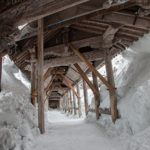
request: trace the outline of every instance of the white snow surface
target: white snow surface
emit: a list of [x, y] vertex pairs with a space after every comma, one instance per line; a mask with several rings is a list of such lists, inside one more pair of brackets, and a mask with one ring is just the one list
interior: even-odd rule
[[[108, 135], [114, 138], [118, 138], [122, 145], [124, 149], [129, 150], [150, 150], [150, 111], [150, 68], [149, 70], [150, 62], [150, 48], [149, 50], [150, 44], [150, 33], [138, 41], [134, 43], [131, 47], [122, 53], [122, 56], [119, 56], [113, 60], [113, 66], [118, 70], [115, 73], [115, 82], [117, 89], [118, 108], [119, 114], [121, 118], [117, 120], [115, 124], [112, 124], [111, 117], [104, 115], [103, 114], [97, 123], [105, 128]], [[110, 106], [109, 94], [104, 85], [100, 86], [101, 102], [101, 106], [99, 107], [105, 108], [109, 108]], [[96, 116], [90, 113], [89, 120], [93, 119]], [[93, 100], [91, 106], [94, 106], [94, 102]]]
[[33, 107], [30, 102], [30, 96], [29, 98], [30, 92], [29, 83], [28, 81], [14, 64], [14, 63], [10, 61], [10, 59], [6, 56], [5, 60], [3, 64], [2, 75], [2, 91], [0, 94], [0, 150], [25, 150], [30, 144], [30, 143], [34, 138], [34, 136], [39, 135], [39, 130], [37, 127], [37, 116], [36, 111]]

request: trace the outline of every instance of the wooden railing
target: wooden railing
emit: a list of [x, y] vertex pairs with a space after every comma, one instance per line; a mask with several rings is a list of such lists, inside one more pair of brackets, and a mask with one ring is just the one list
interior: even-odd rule
[[[110, 109], [106, 108], [102, 109], [104, 108], [99, 108], [99, 110], [100, 114], [104, 114], [111, 115]], [[95, 112], [95, 109], [89, 108], [89, 112]]]

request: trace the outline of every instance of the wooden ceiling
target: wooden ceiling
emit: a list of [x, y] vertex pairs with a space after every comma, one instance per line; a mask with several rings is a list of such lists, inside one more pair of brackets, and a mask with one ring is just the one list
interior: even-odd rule
[[[150, 10], [142, 3], [135, 4], [135, 1], [128, 2], [124, 4], [111, 6], [102, 0], [54, 0], [56, 1], [46, 0], [40, 3], [41, 0], [32, 1], [28, 0], [20, 4], [5, 11], [0, 13], [0, 19], [1, 21], [5, 20], [0, 27], [2, 35], [1, 41], [5, 44], [0, 46], [2, 50], [0, 55], [8, 53], [10, 57], [26, 76], [30, 79], [31, 62], [36, 62], [37, 38], [37, 20], [40, 16], [44, 17], [44, 66], [45, 70], [50, 67], [52, 70], [61, 69], [63, 73], [70, 83], [74, 85], [82, 78], [73, 64], [78, 63], [83, 70], [87, 73], [90, 72], [88, 68], [74, 53], [66, 44], [71, 43], [90, 61], [95, 61], [97, 67], [104, 64], [105, 49], [109, 49], [113, 57], [124, 50], [140, 38], [149, 32], [150, 28]], [[62, 96], [63, 94], [56, 85], [56, 87], [51, 94], [51, 99], [54, 100], [55, 94], [57, 98]], [[58, 74], [54, 82], [60, 82], [62, 87], [69, 90], [69, 88], [65, 81]], [[25, 23], [29, 23], [19, 32], [15, 27]], [[34, 58], [31, 59], [31, 50], [34, 49]], [[11, 11], [12, 16], [8, 15]], [[54, 71], [50, 72], [52, 76]], [[2, 25], [4, 29], [2, 31]], [[10, 35], [7, 38], [6, 35]], [[10, 44], [8, 49], [8, 43]]]

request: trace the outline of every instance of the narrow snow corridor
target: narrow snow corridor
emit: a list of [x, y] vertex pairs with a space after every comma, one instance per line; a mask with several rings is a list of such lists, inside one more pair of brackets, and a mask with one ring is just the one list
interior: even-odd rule
[[114, 140], [108, 137], [105, 133], [104, 129], [94, 123], [90, 123], [82, 119], [70, 119], [65, 115], [67, 114], [62, 114], [62, 112], [51, 110], [48, 115], [50, 123], [47, 126], [47, 130], [45, 134], [37, 138], [34, 142], [30, 149], [30, 150], [34, 149], [39, 150], [77, 150], [98, 150], [96, 149], [105, 150], [122, 150], [122, 149], [121, 145], [119, 145], [117, 140]]

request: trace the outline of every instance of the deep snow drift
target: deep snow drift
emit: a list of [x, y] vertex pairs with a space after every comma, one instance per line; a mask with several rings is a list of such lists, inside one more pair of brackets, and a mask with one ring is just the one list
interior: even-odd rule
[[[118, 70], [115, 73], [115, 83], [117, 88], [118, 108], [121, 119], [116, 121], [115, 125], [111, 123], [111, 117], [104, 115], [102, 115], [101, 119], [97, 123], [101, 125], [105, 128], [108, 135], [118, 139], [126, 150], [149, 150], [150, 148], [150, 91], [150, 37], [150, 33], [138, 41], [133, 44], [130, 48], [123, 52], [122, 56], [117, 56], [121, 58], [115, 58], [113, 61], [113, 67]], [[109, 108], [109, 96], [105, 86], [103, 84], [100, 89], [101, 99], [101, 107], [105, 108]], [[92, 113], [89, 116], [89, 120], [95, 117]], [[91, 106], [94, 106], [93, 102]]]
[[0, 150], [24, 150], [30, 145], [30, 141], [32, 141], [34, 137], [35, 136], [39, 134], [39, 131], [37, 127], [37, 118], [36, 111], [31, 104], [29, 94], [30, 96], [30, 85], [26, 78], [23, 75], [15, 65], [10, 61], [8, 57], [7, 56], [3, 64], [2, 77], [2, 91], [0, 94]]

